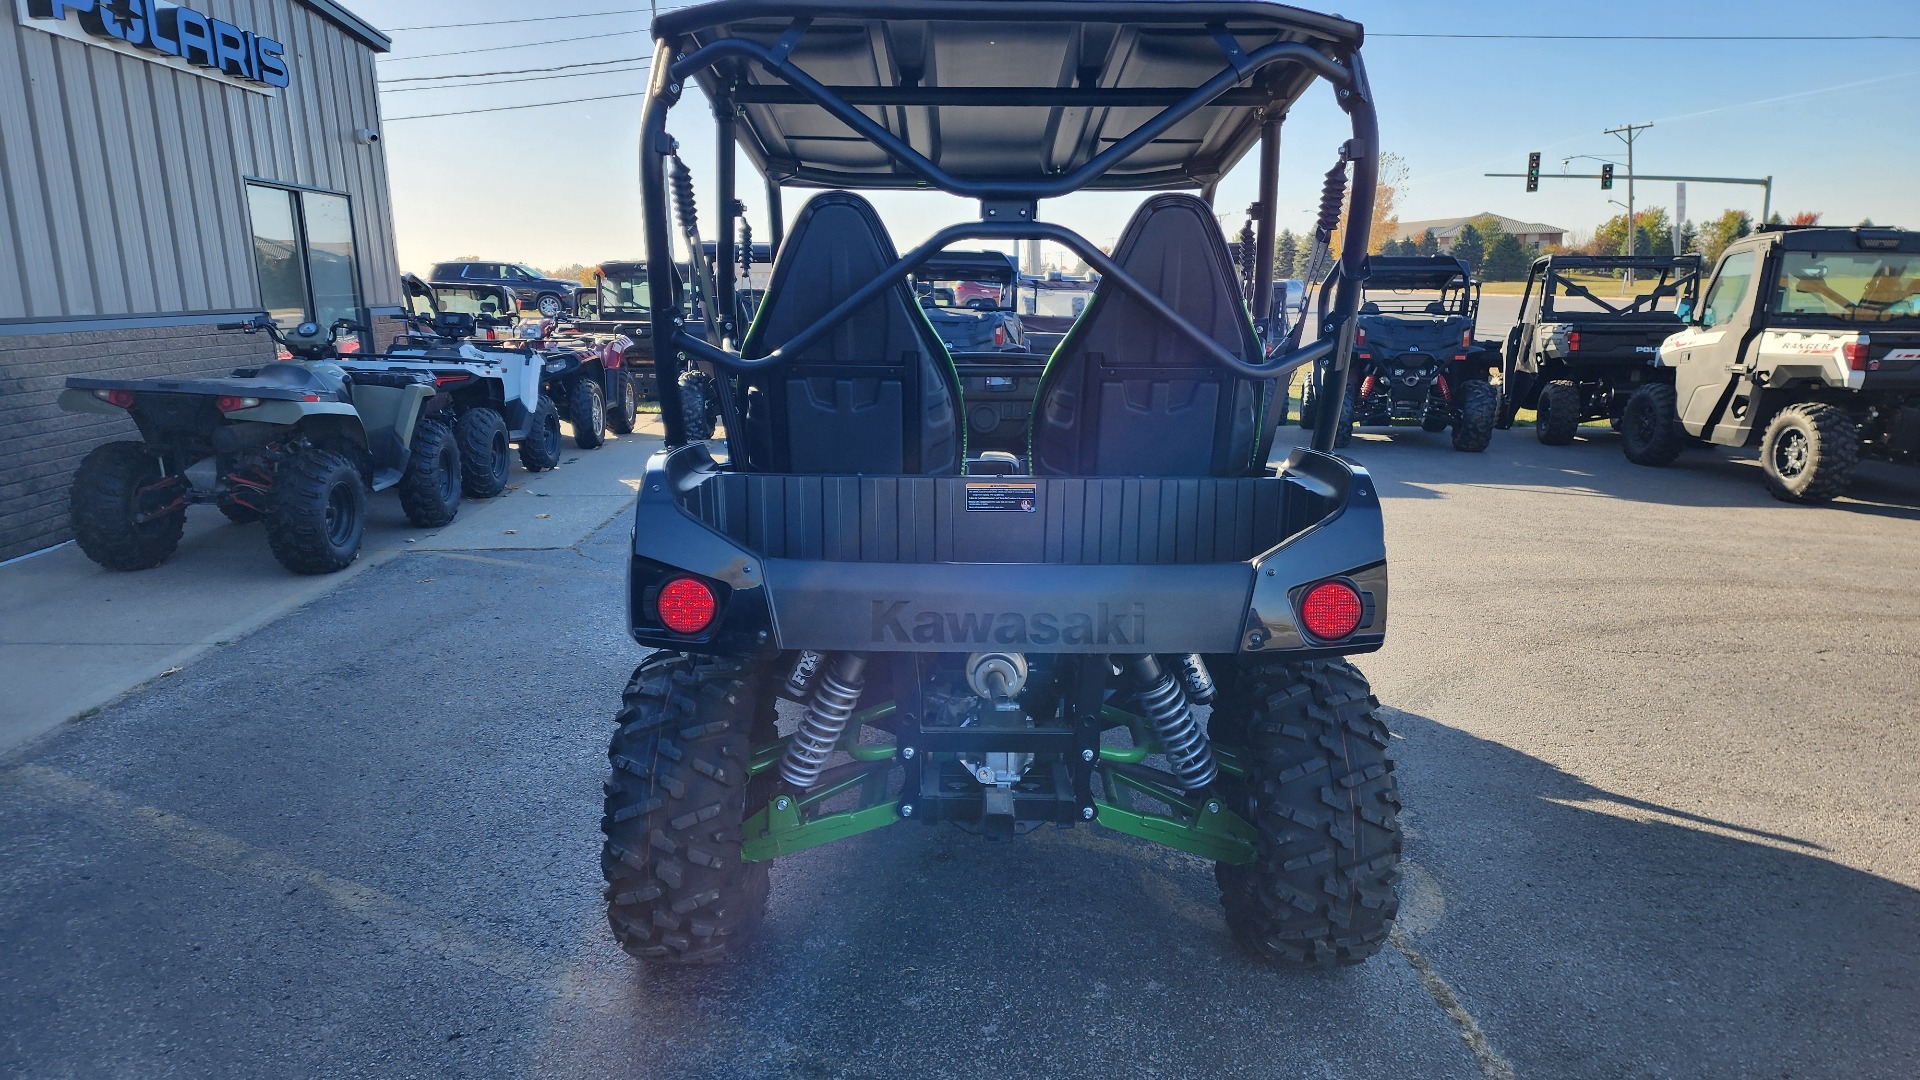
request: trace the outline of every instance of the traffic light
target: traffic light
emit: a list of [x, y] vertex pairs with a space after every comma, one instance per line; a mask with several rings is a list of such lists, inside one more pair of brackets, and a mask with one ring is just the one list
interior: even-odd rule
[[1529, 154], [1526, 190], [1531, 193], [1537, 192], [1539, 188], [1541, 157], [1541, 152], [1533, 152]]
[[1601, 186], [1602, 190], [1611, 190], [1613, 187], [1614, 165], [1610, 163], [1602, 164], [1601, 175]]

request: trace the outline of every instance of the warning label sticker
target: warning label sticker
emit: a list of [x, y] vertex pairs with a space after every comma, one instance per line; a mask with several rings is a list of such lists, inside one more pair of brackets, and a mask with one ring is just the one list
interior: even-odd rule
[[966, 508], [968, 512], [991, 512], [1032, 513], [1037, 509], [1037, 483], [967, 483], [966, 488]]

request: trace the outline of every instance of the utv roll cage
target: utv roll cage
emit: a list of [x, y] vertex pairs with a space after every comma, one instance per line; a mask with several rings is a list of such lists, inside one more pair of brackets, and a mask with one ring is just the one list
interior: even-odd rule
[[[1557, 294], [1577, 297], [1595, 305], [1606, 315], [1627, 318], [1674, 314], [1657, 310], [1660, 299], [1673, 298], [1677, 305], [1697, 306], [1703, 259], [1696, 254], [1665, 256], [1582, 256], [1554, 255], [1542, 256], [1534, 262], [1521, 305], [1524, 313], [1537, 286], [1542, 291], [1541, 310], [1542, 322], [1553, 314], [1552, 301]], [[1628, 304], [1615, 303], [1593, 292], [1585, 285], [1566, 276], [1568, 272], [1577, 270], [1600, 271], [1631, 270], [1638, 276], [1644, 274], [1657, 278], [1653, 290], [1636, 295]]]
[[1442, 293], [1441, 311], [1383, 310], [1383, 314], [1424, 314], [1476, 317], [1480, 297], [1480, 283], [1473, 279], [1470, 269], [1464, 261], [1452, 256], [1376, 256], [1366, 260], [1364, 287], [1366, 292], [1404, 290]]
[[[1328, 452], [1348, 376], [1378, 169], [1377, 117], [1359, 50], [1364, 35], [1356, 23], [1265, 2], [1198, 0], [820, 0], [720, 0], [660, 15], [640, 138], [643, 211], [666, 446], [685, 445], [678, 374], [693, 362], [736, 374], [774, 367], [801, 353], [940, 252], [965, 241], [1050, 240], [1069, 249], [1219, 365], [1246, 378], [1272, 379], [1324, 359], [1314, 449]], [[1256, 325], [1270, 314], [1281, 127], [1291, 106], [1321, 77], [1332, 84], [1353, 131], [1327, 177], [1315, 236], [1320, 264], [1339, 219], [1351, 164], [1351, 196], [1343, 249], [1328, 271], [1319, 301], [1320, 339], [1301, 347], [1298, 334], [1259, 364], [1240, 359], [1073, 230], [1040, 220], [1039, 202], [1085, 189], [1196, 190], [1210, 203], [1220, 180], [1251, 149], [1259, 154], [1258, 200], [1253, 207], [1257, 269], [1250, 305]], [[679, 317], [672, 274], [670, 185], [682, 235], [694, 232], [693, 186], [666, 123], [692, 79], [712, 102], [717, 146], [716, 311], [735, 312], [735, 230], [744, 209], [737, 198], [736, 144], [763, 175], [775, 257], [785, 231], [781, 197], [788, 187], [933, 190], [979, 201], [979, 220], [943, 227], [815, 321], [755, 358], [738, 350], [745, 329], [728, 318], [711, 320], [702, 336]], [[950, 83], [939, 67], [939, 41], [954, 33], [989, 35], [1008, 60], [1003, 70], [955, 72]], [[729, 455], [742, 460], [741, 428], [731, 394], [722, 394]], [[1150, 40], [1148, 48], [1113, 50], [1123, 32]], [[1049, 78], [1030, 60], [1045, 55], [1059, 74]]]

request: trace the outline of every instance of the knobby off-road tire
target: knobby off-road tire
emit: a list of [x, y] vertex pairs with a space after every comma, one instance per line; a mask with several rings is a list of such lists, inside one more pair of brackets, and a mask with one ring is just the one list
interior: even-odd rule
[[518, 447], [521, 465], [529, 472], [542, 472], [556, 468], [560, 462], [561, 434], [557, 407], [549, 397], [542, 395], [531, 419], [529, 431]]
[[358, 557], [364, 536], [367, 495], [364, 478], [351, 461], [334, 451], [311, 448], [293, 453], [278, 465], [274, 487], [273, 509], [266, 520], [267, 539], [274, 556], [287, 570], [301, 574], [326, 574], [344, 569]]
[[1630, 462], [1648, 467], [1663, 467], [1673, 464], [1687, 444], [1687, 435], [1678, 418], [1677, 392], [1674, 386], [1656, 383], [1642, 386], [1631, 395], [1624, 407], [1619, 427], [1623, 452]]
[[428, 420], [420, 422], [414, 433], [408, 466], [397, 488], [400, 503], [410, 522], [418, 528], [439, 528], [451, 523], [457, 516], [462, 496], [463, 468], [459, 445], [452, 426], [443, 420]]
[[1536, 437], [1541, 444], [1557, 446], [1572, 444], [1580, 422], [1581, 403], [1578, 387], [1570, 382], [1555, 380], [1542, 389], [1537, 403]]
[[1484, 452], [1490, 444], [1499, 408], [1499, 393], [1487, 380], [1476, 379], [1465, 382], [1460, 389], [1459, 415], [1452, 425], [1451, 443], [1454, 449], [1461, 452]]
[[508, 427], [500, 413], [490, 408], [472, 408], [462, 414], [456, 424], [462, 462], [462, 487], [467, 498], [490, 499], [498, 496], [504, 491], [511, 462], [511, 450]]
[[741, 862], [742, 829], [752, 793], [754, 812], [765, 803], [768, 781], [748, 779], [755, 727], [771, 736], [774, 702], [764, 674], [742, 659], [657, 653], [639, 666], [627, 687], [609, 751], [611, 774], [605, 786], [602, 863], [609, 923], [623, 949], [641, 960], [669, 964], [712, 962], [738, 955], [758, 935], [769, 896], [767, 864]]
[[159, 459], [135, 442], [112, 442], [100, 446], [86, 454], [77, 470], [70, 491], [70, 525], [80, 548], [86, 556], [107, 570], [128, 571], [150, 569], [163, 563], [176, 549], [184, 531], [184, 509], [138, 525], [133, 521], [139, 510], [138, 491], [164, 479]]
[[596, 449], [604, 443], [606, 426], [606, 410], [603, 393], [595, 378], [584, 375], [575, 382], [570, 394], [569, 409], [576, 445], [581, 449]]
[[1789, 405], [1776, 414], [1762, 439], [1761, 456], [1768, 491], [1777, 498], [1788, 502], [1815, 503], [1833, 499], [1847, 490], [1860, 457], [1860, 434], [1858, 426], [1844, 410], [1835, 405], [1815, 402]]
[[613, 399], [609, 404], [607, 426], [620, 435], [631, 434], [635, 429], [638, 411], [639, 397], [634, 375], [622, 369], [616, 377], [616, 392]]
[[1350, 394], [1343, 403], [1340, 420], [1333, 443], [1336, 448], [1345, 448], [1350, 446], [1355, 430], [1355, 398]]
[[716, 389], [713, 378], [704, 371], [690, 370], [682, 373], [679, 379], [681, 415], [686, 437], [690, 442], [710, 439], [715, 435]]
[[1244, 662], [1215, 709], [1234, 717], [1218, 725], [1223, 734], [1243, 730], [1241, 750], [1251, 772], [1248, 781], [1221, 780], [1232, 807], [1260, 831], [1259, 856], [1253, 865], [1215, 864], [1229, 931], [1248, 951], [1282, 965], [1335, 966], [1358, 964], [1381, 950], [1398, 910], [1395, 886], [1402, 845], [1393, 762], [1387, 756], [1388, 734], [1364, 676], [1345, 661], [1287, 663], [1265, 660]]

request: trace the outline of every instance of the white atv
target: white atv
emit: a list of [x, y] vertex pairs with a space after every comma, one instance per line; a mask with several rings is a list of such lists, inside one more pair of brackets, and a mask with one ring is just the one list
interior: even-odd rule
[[482, 308], [480, 313], [441, 310], [434, 288], [409, 275], [406, 283], [416, 312], [409, 320], [409, 330], [382, 353], [357, 357], [342, 365], [349, 369], [424, 372], [433, 375], [438, 390], [450, 396], [456, 415], [456, 432], [462, 456], [464, 493], [471, 498], [493, 498], [505, 491], [511, 446], [518, 445], [522, 466], [532, 473], [549, 470], [558, 466], [561, 440], [560, 417], [554, 402], [542, 393], [544, 357], [538, 352], [474, 342], [475, 335], [511, 323], [511, 317], [493, 314], [511, 307]]

